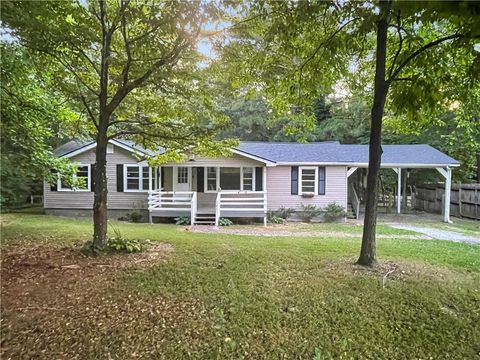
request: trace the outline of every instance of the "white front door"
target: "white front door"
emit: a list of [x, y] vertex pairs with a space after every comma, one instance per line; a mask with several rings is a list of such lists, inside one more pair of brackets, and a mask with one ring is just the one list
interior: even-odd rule
[[190, 191], [191, 189], [191, 168], [189, 167], [174, 167], [173, 170], [173, 190], [176, 191]]

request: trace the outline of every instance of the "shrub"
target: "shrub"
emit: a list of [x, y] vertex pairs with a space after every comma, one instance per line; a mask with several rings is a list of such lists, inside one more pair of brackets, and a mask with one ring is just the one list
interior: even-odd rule
[[286, 220], [283, 218], [279, 216], [275, 215], [270, 215], [268, 219], [270, 223], [275, 224], [285, 224]]
[[347, 213], [344, 207], [334, 202], [329, 204], [322, 210], [323, 216], [324, 214], [325, 221], [330, 222], [332, 222], [344, 217], [348, 214]]
[[131, 239], [127, 239], [123, 237], [121, 233], [117, 228], [113, 228], [114, 236], [108, 238], [107, 245], [107, 249], [118, 252], [124, 252], [131, 253], [138, 252], [142, 251], [142, 246], [139, 240]]
[[174, 219], [176, 225], [189, 225], [191, 224], [191, 220], [190, 216], [181, 216]]
[[233, 225], [233, 223], [230, 219], [226, 218], [220, 218], [219, 221], [219, 225], [222, 226], [229, 226]]
[[294, 212], [295, 214], [295, 209], [291, 208], [287, 208], [283, 206], [276, 211], [275, 210], [275, 215], [285, 220], [287, 220]]
[[312, 218], [316, 217], [322, 214], [322, 210], [314, 205], [310, 204], [306, 205], [302, 204], [302, 212], [301, 216], [304, 221], [306, 222], [310, 222]]
[[129, 222], [137, 223], [141, 221], [143, 217], [143, 213], [137, 210], [134, 210], [127, 213], [124, 218], [127, 221], [131, 221]]

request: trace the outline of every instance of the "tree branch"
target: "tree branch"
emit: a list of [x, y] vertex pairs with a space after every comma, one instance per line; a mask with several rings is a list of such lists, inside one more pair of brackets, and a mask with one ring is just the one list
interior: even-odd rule
[[121, 23], [121, 32], [124, 42], [127, 58], [122, 71], [121, 77], [123, 80], [123, 86], [127, 85], [129, 78], [129, 74], [132, 58], [129, 39], [128, 38], [127, 31], [126, 18], [125, 11], [128, 5], [129, 1], [122, 1], [120, 9]]
[[398, 48], [395, 54], [391, 65], [390, 66], [388, 73], [389, 73], [389, 78], [391, 78], [394, 69], [399, 55], [400, 55], [403, 45], [403, 37], [401, 31], [401, 23], [400, 10], [398, 10], [397, 17], [397, 23], [396, 27], [399, 40], [399, 43]]
[[182, 38], [178, 38], [176, 42], [177, 43], [174, 48], [169, 54], [153, 64], [145, 73], [136, 79], [121, 87], [115, 94], [110, 102], [107, 107], [110, 114], [118, 107], [118, 106], [125, 97], [134, 89], [142, 85], [152, 74], [163, 66], [168, 64], [173, 65], [177, 62], [180, 55], [182, 51], [188, 47], [189, 42], [185, 42]]
[[328, 38], [321, 42], [310, 56], [301, 64], [300, 69], [300, 73], [309, 61], [310, 62], [316, 55], [320, 49], [333, 39], [333, 38], [347, 26], [353, 22], [360, 19], [360, 18], [357, 17], [350, 20], [335, 30]]
[[480, 38], [480, 35], [472, 36], [468, 34], [462, 34], [456, 33], [451, 35], [443, 37], [426, 44], [409, 55], [392, 73], [387, 80], [387, 82], [391, 82], [393, 79], [397, 78], [400, 73], [409, 62], [419, 55], [427, 50], [440, 44], [447, 41], [462, 38], [470, 38], [468, 39]]

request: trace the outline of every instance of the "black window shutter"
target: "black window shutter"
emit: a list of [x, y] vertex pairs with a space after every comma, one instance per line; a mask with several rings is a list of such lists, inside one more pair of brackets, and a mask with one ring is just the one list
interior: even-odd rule
[[94, 192], [94, 181], [96, 174], [96, 169], [95, 164], [91, 164], [90, 167], [90, 191], [93, 192]]
[[292, 166], [291, 169], [291, 194], [294, 195], [298, 195], [298, 170], [299, 172], [298, 166]]
[[[50, 191], [57, 191], [57, 181], [53, 181], [55, 182], [50, 183]], [[53, 169], [51, 171], [52, 174], [57, 174], [57, 171]]]
[[256, 167], [255, 170], [255, 191], [262, 191], [266, 189], [263, 189], [263, 167]]
[[165, 169], [162, 165], [161, 170], [161, 184], [160, 188], [163, 190], [164, 190], [165, 176]]
[[124, 187], [124, 168], [123, 164], [117, 164], [116, 168], [117, 182], [117, 192], [123, 192], [124, 190], [123, 185]]
[[197, 192], [204, 192], [204, 167], [197, 167], [197, 188]]
[[319, 167], [318, 170], [318, 194], [321, 195], [325, 195], [326, 191], [326, 168], [324, 167]]

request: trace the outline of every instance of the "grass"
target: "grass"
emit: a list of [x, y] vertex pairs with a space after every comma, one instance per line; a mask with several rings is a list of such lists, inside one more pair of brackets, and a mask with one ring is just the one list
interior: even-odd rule
[[[7, 355], [18, 358], [29, 347], [28, 356], [59, 357], [76, 354], [84, 358], [131, 358], [268, 359], [435, 358], [463, 359], [479, 357], [480, 246], [443, 241], [395, 239], [395, 235], [409, 234], [382, 224], [377, 232], [393, 236], [378, 241], [378, 254], [383, 265], [373, 271], [352, 265], [359, 251], [360, 237], [262, 237], [193, 233], [173, 225], [130, 224], [113, 222], [125, 237], [169, 243], [175, 248], [168, 261], [144, 268], [133, 267], [101, 275], [97, 283], [88, 276], [79, 291], [80, 295], [68, 297], [66, 307], [73, 301], [74, 306], [60, 316], [39, 312], [27, 320], [2, 304], [2, 316], [7, 318]], [[61, 249], [89, 240], [92, 222], [37, 215], [10, 214], [2, 216], [2, 237], [4, 250], [29, 247]], [[361, 233], [361, 227], [347, 224], [316, 224], [297, 227], [299, 231]], [[36, 341], [26, 340], [27, 329], [33, 329]], [[385, 273], [394, 269], [383, 285]], [[77, 315], [83, 321], [75, 321]]]

